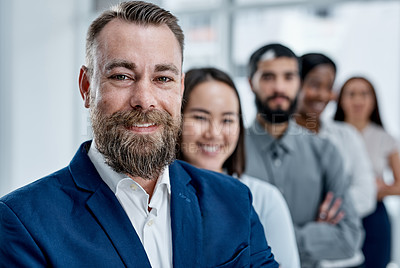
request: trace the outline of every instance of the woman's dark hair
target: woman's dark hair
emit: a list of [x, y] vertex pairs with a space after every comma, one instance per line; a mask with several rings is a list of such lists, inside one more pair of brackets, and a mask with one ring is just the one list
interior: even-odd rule
[[329, 64], [333, 67], [335, 74], [336, 72], [336, 66], [334, 62], [330, 58], [323, 54], [319, 53], [309, 53], [300, 57], [301, 66], [301, 70], [300, 75], [302, 81], [305, 81], [304, 80], [310, 71], [319, 65], [325, 64]]
[[368, 84], [369, 86], [374, 99], [374, 108], [371, 114], [369, 119], [373, 122], [382, 127], [383, 127], [382, 121], [380, 116], [378, 103], [375, 89], [371, 82], [367, 79], [363, 77], [359, 76], [355, 76], [350, 78], [343, 84], [339, 94], [336, 112], [334, 116], [334, 119], [338, 121], [344, 121], [345, 119], [345, 115], [342, 106], [342, 100], [344, 89], [349, 83], [355, 80], [361, 80]]
[[[235, 93], [238, 99], [239, 105], [239, 125], [240, 129], [238, 141], [237, 145], [234, 151], [224, 163], [222, 168], [226, 169], [228, 174], [231, 175], [236, 174], [239, 178], [243, 173], [245, 168], [244, 135], [244, 127], [241, 107], [239, 94], [234, 83], [228, 74], [218, 69], [214, 68], [199, 68], [195, 69], [192, 69], [186, 72], [184, 84], [185, 88], [183, 96], [181, 112], [183, 114], [190, 97], [191, 93], [196, 86], [204, 82], [209, 81], [218, 81], [227, 84]], [[182, 160], [183, 158], [181, 147], [180, 148], [177, 158]]]

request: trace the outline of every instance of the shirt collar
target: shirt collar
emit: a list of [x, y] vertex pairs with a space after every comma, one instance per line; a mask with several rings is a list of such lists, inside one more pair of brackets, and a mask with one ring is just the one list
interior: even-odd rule
[[249, 130], [252, 135], [256, 140], [256, 143], [261, 145], [262, 150], [267, 151], [274, 146], [278, 145], [286, 152], [292, 151], [296, 149], [296, 136], [306, 134], [310, 131], [300, 126], [293, 120], [289, 120], [288, 128], [280, 139], [276, 139], [267, 132], [256, 119], [254, 121]]
[[170, 175], [169, 177], [169, 168], [167, 165], [164, 169], [163, 173], [160, 176], [155, 187], [155, 191], [160, 187], [165, 187], [163, 186], [164, 184], [167, 189], [169, 195], [170, 193], [171, 195]]
[[314, 133], [313, 133], [306, 128], [303, 127], [297, 124], [294, 119], [290, 119], [288, 128], [280, 140], [281, 140], [281, 144], [289, 151], [294, 151], [297, 149], [296, 142], [300, 137], [300, 136], [309, 135], [314, 135]]
[[271, 146], [273, 142], [274, 144], [275, 138], [268, 133], [261, 125], [256, 119], [253, 123], [248, 130], [251, 135], [251, 139], [254, 139], [255, 143], [261, 147], [262, 151], [267, 151]]
[[326, 119], [321, 117], [319, 121], [320, 126], [319, 127], [319, 133], [317, 133], [321, 136], [325, 136], [329, 133], [331, 132], [332, 128], [334, 123], [332, 119]]
[[[98, 151], [93, 140], [89, 150], [88, 155], [90, 159], [94, 165], [100, 176], [103, 180], [114, 193], [116, 193], [117, 186], [120, 181], [126, 178], [130, 178], [126, 174], [115, 172], [110, 166], [106, 164], [104, 156]], [[170, 167], [166, 166], [163, 172], [158, 179], [156, 185], [154, 192], [156, 192], [157, 188], [162, 187], [161, 185], [166, 185], [167, 190], [170, 195], [171, 191], [169, 172], [169, 168]]]

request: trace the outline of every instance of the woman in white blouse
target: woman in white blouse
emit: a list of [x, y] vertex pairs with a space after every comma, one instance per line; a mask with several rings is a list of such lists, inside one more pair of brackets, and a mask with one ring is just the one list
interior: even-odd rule
[[245, 165], [244, 152], [244, 128], [241, 113], [239, 95], [233, 82], [227, 74], [215, 68], [203, 68], [187, 71], [185, 77], [185, 89], [182, 108], [183, 120], [182, 136], [180, 146], [180, 159], [187, 161], [197, 167], [212, 170], [218, 172], [223, 172], [238, 178], [251, 189], [253, 197], [253, 205], [263, 225], [267, 240], [276, 259], [282, 268], [300, 267], [299, 257], [291, 217], [286, 203], [279, 190], [270, 184], [243, 174]]
[[[335, 120], [347, 122], [354, 126], [362, 135], [373, 167], [377, 185], [377, 207], [374, 213], [365, 218], [363, 222], [366, 234], [363, 250], [366, 260], [365, 264], [366, 268], [373, 267], [375, 268], [386, 267], [390, 260], [391, 244], [391, 228], [389, 218], [384, 204], [382, 201], [385, 196], [392, 195], [400, 195], [400, 160], [398, 147], [395, 139], [384, 130], [380, 117], [376, 93], [374, 88], [370, 81], [363, 77], [352, 77], [344, 83], [339, 95], [337, 109], [335, 116]], [[390, 168], [393, 173], [394, 181], [389, 184], [383, 180], [383, 173], [386, 168]]]

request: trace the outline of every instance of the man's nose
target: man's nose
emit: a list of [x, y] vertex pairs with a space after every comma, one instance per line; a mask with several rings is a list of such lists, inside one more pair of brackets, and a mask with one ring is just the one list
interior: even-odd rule
[[140, 108], [144, 110], [152, 109], [156, 107], [156, 98], [153, 86], [155, 86], [150, 82], [152, 81], [141, 80], [136, 83], [132, 91], [132, 94], [130, 100], [130, 104], [132, 108]]
[[275, 92], [284, 93], [286, 89], [286, 83], [284, 79], [282, 78], [277, 78], [275, 82], [275, 88], [274, 86]]

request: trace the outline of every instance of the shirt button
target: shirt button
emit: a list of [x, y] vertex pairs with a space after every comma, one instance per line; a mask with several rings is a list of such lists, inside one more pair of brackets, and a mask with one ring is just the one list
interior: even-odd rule
[[151, 220], [147, 223], [148, 226], [152, 226], [154, 222], [155, 221]]
[[275, 161], [274, 159], [274, 165], [278, 167], [281, 166], [281, 162], [282, 163], [280, 159], [276, 159]]
[[130, 187], [132, 190], [136, 191], [138, 187], [137, 186], [136, 184], [131, 184]]

